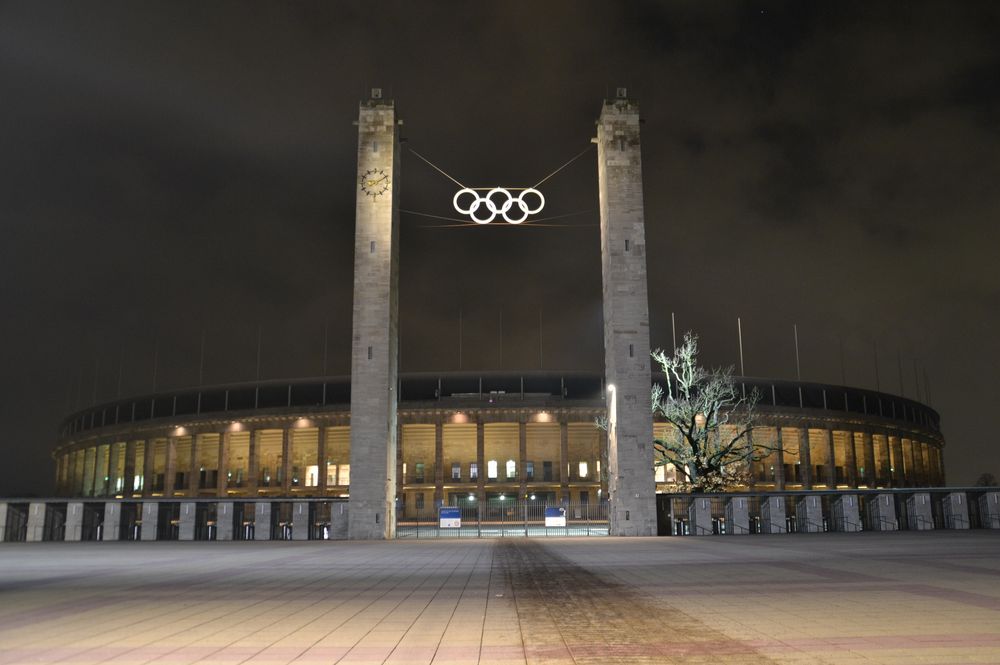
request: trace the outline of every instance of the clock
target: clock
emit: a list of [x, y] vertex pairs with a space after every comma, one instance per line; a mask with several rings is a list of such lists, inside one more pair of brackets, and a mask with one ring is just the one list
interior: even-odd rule
[[368, 169], [360, 178], [361, 190], [368, 196], [374, 199], [388, 191], [390, 184], [389, 176], [382, 169]]

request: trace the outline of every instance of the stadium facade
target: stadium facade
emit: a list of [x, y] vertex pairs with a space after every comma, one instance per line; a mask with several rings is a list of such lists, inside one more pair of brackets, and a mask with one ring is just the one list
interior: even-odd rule
[[[120, 400], [79, 411], [64, 421], [55, 453], [57, 494], [66, 497], [213, 497], [224, 498], [291, 497], [348, 497], [352, 488], [350, 381], [345, 378], [266, 382], [207, 387]], [[599, 502], [608, 494], [606, 434], [595, 421], [606, 414], [606, 387], [600, 374], [534, 372], [522, 374], [496, 373], [405, 374], [400, 377], [394, 498], [404, 516], [434, 518], [438, 505], [506, 498], [580, 504]], [[943, 440], [936, 411], [915, 401], [879, 392], [811, 383], [747, 379], [740, 384], [763, 395], [754, 437], [778, 449], [753, 467], [753, 487], [760, 490], [937, 487], [944, 485]], [[672, 492], [674, 476], [671, 467], [652, 467], [646, 469], [658, 492]], [[656, 435], [666, 435], [667, 424], [654, 422]]]

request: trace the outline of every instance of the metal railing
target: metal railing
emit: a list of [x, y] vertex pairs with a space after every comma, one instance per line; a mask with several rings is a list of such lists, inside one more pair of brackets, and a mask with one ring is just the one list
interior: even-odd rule
[[609, 531], [608, 503], [550, 505], [533, 501], [503, 500], [491, 500], [473, 505], [451, 506], [443, 507], [457, 510], [457, 521], [452, 517], [442, 520], [434, 513], [415, 516], [397, 515], [396, 537], [400, 539], [449, 538], [542, 537], [549, 536], [607, 536]]

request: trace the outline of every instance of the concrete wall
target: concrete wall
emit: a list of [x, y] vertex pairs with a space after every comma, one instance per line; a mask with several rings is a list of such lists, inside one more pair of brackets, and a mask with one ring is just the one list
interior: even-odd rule
[[985, 528], [996, 529], [1000, 529], [1000, 492], [988, 492], [979, 497], [979, 511], [981, 522]]
[[968, 501], [964, 492], [952, 492], [942, 498], [942, 508], [944, 520], [944, 527], [947, 529], [970, 529]]
[[713, 535], [712, 512], [712, 504], [711, 499], [700, 497], [696, 497], [690, 502], [688, 510], [689, 527], [691, 535]]
[[80, 541], [82, 536], [83, 511], [84, 511], [83, 503], [79, 502], [69, 502], [67, 505], [65, 525], [64, 541]]
[[217, 540], [224, 541], [229, 541], [233, 540], [234, 519], [233, 514], [234, 509], [233, 502], [219, 502], [217, 505], [216, 519], [217, 529]]
[[158, 525], [158, 503], [154, 502], [144, 502], [142, 505], [142, 522], [140, 538], [143, 541], [155, 541], [157, 537]]
[[43, 539], [46, 504], [41, 502], [32, 502], [29, 506], [26, 541], [29, 542], [41, 542]]
[[886, 493], [884, 494], [879, 494], [874, 497], [869, 497], [866, 508], [869, 523], [872, 530], [879, 531], [891, 531], [898, 530], [899, 526], [895, 505], [894, 495]]
[[745, 535], [750, 533], [749, 518], [749, 503], [747, 497], [738, 496], [729, 498], [726, 504], [726, 516], [727, 534], [732, 535]]
[[104, 514], [104, 525], [102, 539], [105, 541], [117, 541], [121, 535], [121, 503], [110, 501], [105, 503]]
[[761, 531], [766, 534], [787, 533], [785, 498], [781, 496], [768, 496], [761, 501]]
[[811, 495], [799, 498], [796, 504], [796, 524], [798, 531], [808, 533], [815, 533], [823, 531], [822, 499], [816, 495]]
[[934, 526], [932, 510], [931, 496], [927, 493], [920, 492], [912, 495], [906, 499], [908, 530], [933, 530]]
[[196, 525], [196, 504], [191, 502], [184, 502], [180, 504], [179, 521], [178, 540], [185, 541], [190, 541], [194, 540], [195, 529]]
[[270, 502], [255, 502], [254, 519], [254, 540], [265, 541], [271, 539], [271, 512], [272, 508]]
[[842, 532], [853, 532], [860, 531], [862, 527], [859, 511], [859, 503], [857, 495], [842, 495], [834, 498], [832, 502], [832, 513], [830, 524], [831, 530]]

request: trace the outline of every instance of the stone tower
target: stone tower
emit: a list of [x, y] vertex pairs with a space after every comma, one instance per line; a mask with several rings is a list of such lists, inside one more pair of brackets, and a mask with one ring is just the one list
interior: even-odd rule
[[610, 531], [612, 535], [652, 536], [657, 532], [653, 465], [649, 326], [646, 272], [639, 111], [624, 89], [618, 89], [617, 99], [605, 101], [597, 126], [603, 293], [605, 365], [609, 424], [608, 439], [608, 481], [610, 505]]
[[351, 395], [350, 459], [351, 468], [348, 532], [349, 539], [381, 539], [394, 537], [397, 433], [398, 316], [398, 240], [399, 218], [398, 202], [399, 182], [398, 126], [393, 101], [381, 100], [381, 90], [373, 88], [370, 100], [361, 103], [358, 122], [358, 166], [356, 184], [356, 226], [355, 237]]

